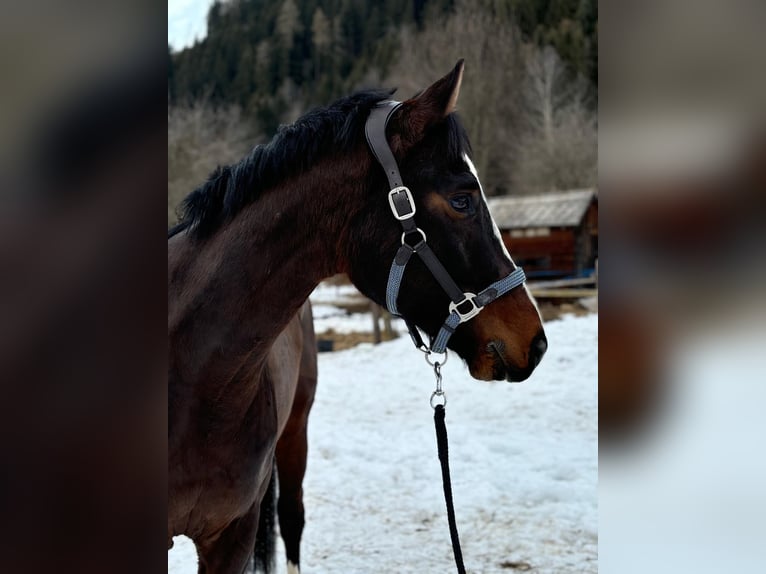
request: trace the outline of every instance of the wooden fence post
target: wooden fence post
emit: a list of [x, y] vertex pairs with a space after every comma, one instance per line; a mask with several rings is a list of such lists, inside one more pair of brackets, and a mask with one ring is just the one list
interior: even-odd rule
[[371, 310], [373, 322], [373, 340], [374, 344], [379, 344], [381, 341], [381, 333], [379, 321], [381, 314], [381, 310], [380, 306], [373, 302], [371, 302]]

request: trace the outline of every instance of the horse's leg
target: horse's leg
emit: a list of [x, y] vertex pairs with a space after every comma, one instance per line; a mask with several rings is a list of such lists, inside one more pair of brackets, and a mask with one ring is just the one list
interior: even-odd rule
[[285, 544], [288, 567], [288, 574], [298, 574], [300, 566], [300, 541], [305, 522], [302, 484], [306, 469], [307, 453], [307, 421], [314, 398], [317, 384], [317, 349], [313, 323], [313, 316], [310, 302], [306, 301], [299, 314], [303, 336], [303, 345], [300, 358], [299, 376], [288, 422], [277, 444], [276, 452], [279, 487], [278, 513], [281, 535]]
[[248, 566], [252, 557], [252, 551], [255, 541], [259, 517], [259, 502], [251, 507], [246, 514], [230, 523], [216, 538], [210, 541], [197, 541], [196, 545], [199, 558], [198, 574], [243, 574]]
[[278, 443], [276, 452], [279, 484], [278, 513], [281, 535], [285, 545], [288, 574], [298, 574], [300, 562], [300, 541], [305, 522], [302, 484], [306, 469], [307, 449], [307, 417], [299, 415], [290, 420]]

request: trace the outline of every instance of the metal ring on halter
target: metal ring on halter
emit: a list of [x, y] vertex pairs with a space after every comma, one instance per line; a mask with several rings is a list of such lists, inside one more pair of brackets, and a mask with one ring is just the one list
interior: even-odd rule
[[434, 367], [437, 365], [441, 366], [445, 365], [448, 359], [449, 355], [445, 348], [444, 355], [444, 361], [436, 361], [432, 362], [430, 358], [431, 354], [437, 354], [430, 350], [426, 352], [425, 357], [426, 361], [430, 366]]
[[[417, 232], [421, 234], [423, 243], [424, 242], [428, 241], [427, 240], [425, 232], [421, 229], [417, 227], [414, 231], [404, 232], [402, 233], [401, 238], [401, 242], [404, 246], [404, 244], [409, 245], [405, 242], [405, 238], [408, 234]], [[410, 247], [414, 247], [412, 246], [410, 244]]]
[[434, 398], [438, 397], [443, 401], [440, 403], [444, 407], [446, 407], [447, 401], [446, 393], [442, 391], [434, 391], [431, 396], [429, 401], [433, 410], [439, 405], [434, 403]]

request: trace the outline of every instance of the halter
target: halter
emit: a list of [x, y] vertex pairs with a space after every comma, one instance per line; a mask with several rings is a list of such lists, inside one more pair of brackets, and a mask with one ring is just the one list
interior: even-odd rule
[[391, 100], [385, 100], [377, 104], [371, 111], [365, 126], [367, 142], [377, 160], [384, 170], [389, 184], [388, 200], [393, 214], [402, 226], [401, 246], [396, 253], [389, 275], [386, 292], [386, 305], [392, 315], [401, 316], [397, 307], [397, 301], [406, 266], [413, 254], [418, 255], [451, 300], [448, 310], [448, 316], [430, 347], [424, 344], [416, 326], [404, 318], [415, 346], [426, 353], [445, 353], [448, 340], [460, 324], [470, 320], [481, 312], [486, 305], [524, 283], [525, 275], [521, 268], [517, 268], [505, 277], [493, 283], [477, 294], [462, 291], [438, 259], [428, 244], [425, 232], [417, 226], [414, 220], [416, 208], [411, 191], [404, 185], [395, 159], [386, 138], [385, 131], [388, 120], [402, 104]]

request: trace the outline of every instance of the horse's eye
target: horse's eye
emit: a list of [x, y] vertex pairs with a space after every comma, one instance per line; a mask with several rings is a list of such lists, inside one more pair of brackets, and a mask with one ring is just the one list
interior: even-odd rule
[[470, 211], [472, 207], [472, 203], [471, 196], [466, 194], [461, 194], [451, 197], [449, 201], [451, 205], [456, 211], [461, 212], [466, 212]]

